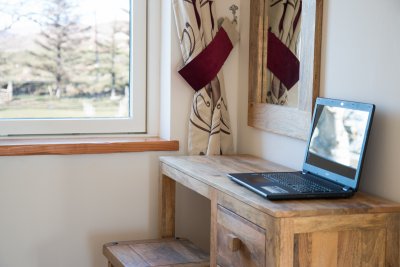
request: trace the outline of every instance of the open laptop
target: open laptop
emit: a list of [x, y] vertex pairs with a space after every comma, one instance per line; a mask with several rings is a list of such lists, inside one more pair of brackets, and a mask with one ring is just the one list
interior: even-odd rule
[[237, 173], [227, 174], [230, 179], [269, 199], [335, 198], [352, 196], [357, 191], [370, 130], [372, 122], [375, 106], [370, 104], [323, 98], [317, 98], [303, 166], [303, 170], [298, 172], [274, 172], [252, 173]]

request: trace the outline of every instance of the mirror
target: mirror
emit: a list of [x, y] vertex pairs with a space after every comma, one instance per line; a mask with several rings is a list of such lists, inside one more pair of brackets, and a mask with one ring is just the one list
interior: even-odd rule
[[311, 120], [313, 104], [318, 94], [319, 88], [319, 82], [322, 20], [322, 0], [251, 0], [250, 27], [249, 82], [249, 98], [248, 121], [249, 126], [284, 135], [306, 140], [308, 135]]

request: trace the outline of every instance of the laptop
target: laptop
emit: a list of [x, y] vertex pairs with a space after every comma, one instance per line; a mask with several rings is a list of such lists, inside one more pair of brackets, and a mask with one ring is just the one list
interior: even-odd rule
[[228, 175], [230, 179], [268, 199], [274, 200], [291, 199], [324, 198], [334, 198], [351, 197], [358, 189], [361, 172], [374, 112], [375, 106], [370, 104], [323, 98], [317, 98], [306, 150], [302, 171], [294, 172], [229, 173]]

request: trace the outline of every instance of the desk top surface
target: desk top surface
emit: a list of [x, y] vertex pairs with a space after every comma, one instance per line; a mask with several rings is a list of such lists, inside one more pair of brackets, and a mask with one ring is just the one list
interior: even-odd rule
[[400, 212], [400, 204], [396, 203], [364, 193], [358, 192], [352, 197], [347, 199], [332, 199], [271, 201], [264, 198], [231, 181], [226, 175], [228, 173], [253, 172], [274, 171], [290, 171], [290, 169], [274, 163], [253, 156], [243, 155], [236, 155], [234, 156], [195, 156], [161, 157], [160, 160], [166, 168], [171, 168], [192, 178], [202, 182], [239, 200], [257, 209], [275, 217], [288, 217], [345, 214], [377, 213], [396, 212]]

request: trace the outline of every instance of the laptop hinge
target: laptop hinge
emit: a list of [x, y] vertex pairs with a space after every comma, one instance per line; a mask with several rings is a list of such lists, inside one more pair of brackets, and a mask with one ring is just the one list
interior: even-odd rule
[[349, 192], [350, 188], [349, 186], [346, 186], [342, 188], [342, 190], [347, 192], [348, 190]]

